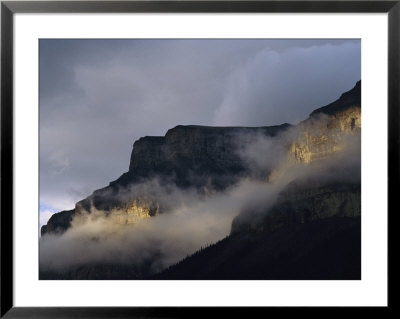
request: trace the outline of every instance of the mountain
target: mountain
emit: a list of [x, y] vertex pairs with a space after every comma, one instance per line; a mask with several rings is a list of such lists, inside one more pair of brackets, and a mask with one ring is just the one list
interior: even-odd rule
[[53, 215], [41, 230], [42, 235], [49, 233], [61, 233], [70, 227], [70, 223], [75, 215], [95, 209], [111, 212], [115, 207], [124, 210], [128, 216], [130, 207], [138, 205], [143, 208], [143, 216], [155, 216], [161, 211], [156, 198], [149, 198], [148, 194], [130, 194], [129, 198], [120, 199], [118, 195], [123, 190], [149, 179], [156, 178], [166, 183], [172, 183], [181, 188], [194, 187], [199, 190], [222, 190], [234, 184], [238, 179], [246, 174], [246, 167], [236, 151], [237, 146], [236, 141], [238, 136], [245, 134], [259, 134], [266, 136], [273, 137], [289, 128], [290, 124], [283, 124], [278, 126], [264, 127], [212, 127], [191, 125], [187, 126], [180, 125], [168, 131], [164, 137], [147, 136], [135, 141], [131, 155], [129, 170], [106, 187], [95, 191], [88, 197], [78, 202], [73, 210], [63, 211]]
[[[41, 230], [42, 236], [61, 234], [70, 228], [74, 218], [100, 210], [113, 217], [118, 224], [134, 224], [145, 218], [153, 218], [164, 213], [169, 208], [149, 189], [144, 187], [144, 182], [156, 178], [162, 186], [174, 185], [181, 190], [192, 189], [206, 197], [210, 194], [223, 193], [245, 179], [258, 179], [262, 184], [281, 185], [274, 200], [267, 199], [250, 203], [233, 219], [230, 234], [222, 240], [193, 254], [156, 274], [150, 270], [157, 257], [151, 255], [140, 265], [126, 265], [95, 263], [81, 265], [62, 273], [41, 270], [40, 279], [361, 279], [361, 152], [360, 148], [361, 124], [361, 80], [350, 90], [342, 94], [339, 99], [312, 112], [308, 118], [296, 125], [285, 124], [269, 127], [233, 127], [177, 126], [171, 129], [163, 137], [142, 137], [134, 143], [128, 171], [110, 184], [77, 203], [74, 209], [54, 214]], [[243, 150], [260, 137], [270, 143], [268, 154], [256, 151], [256, 159], [277, 158], [255, 173], [253, 162], [243, 155]]]

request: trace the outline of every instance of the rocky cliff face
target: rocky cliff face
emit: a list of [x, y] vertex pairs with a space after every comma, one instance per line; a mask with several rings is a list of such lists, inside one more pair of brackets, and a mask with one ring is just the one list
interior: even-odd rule
[[66, 230], [71, 226], [71, 222], [75, 213], [75, 210], [69, 210], [67, 211], [63, 211], [55, 214], [51, 216], [52, 217], [48, 220], [47, 225], [42, 226], [41, 231], [41, 235], [44, 235], [48, 233], [52, 233], [57, 234], [62, 233]]
[[[328, 218], [345, 217], [356, 217], [361, 215], [361, 181], [355, 177], [342, 176], [342, 180], [336, 181], [320, 179], [294, 180], [281, 191], [275, 204], [271, 208], [258, 210], [253, 207], [251, 212], [244, 212], [235, 218], [232, 223], [231, 234], [246, 231], [265, 231], [270, 232], [285, 226], [296, 223], [306, 223]], [[313, 163], [323, 163], [345, 149], [351, 137], [360, 136], [361, 130], [361, 82], [359, 81], [352, 90], [345, 93], [336, 101], [311, 113], [310, 117], [293, 128], [290, 133], [288, 153], [288, 162], [278, 167], [272, 172], [270, 180], [274, 179], [276, 175], [280, 175], [294, 163], [299, 163], [306, 166]], [[360, 172], [353, 172], [358, 176]], [[344, 172], [337, 172], [338, 175]]]
[[149, 179], [156, 178], [167, 183], [172, 183], [178, 187], [183, 188], [192, 187], [201, 192], [205, 187], [217, 190], [221, 190], [232, 185], [241, 177], [246, 174], [246, 167], [237, 151], [238, 137], [244, 134], [260, 134], [266, 136], [273, 137], [289, 128], [290, 124], [283, 124], [278, 126], [264, 127], [212, 127], [189, 125], [191, 126], [178, 126], [169, 130], [164, 137], [150, 136], [141, 138], [134, 143], [129, 166], [129, 171], [116, 180], [110, 183], [107, 187], [94, 191], [92, 195], [76, 203], [74, 211], [56, 213], [50, 226], [42, 226], [42, 234], [65, 231], [68, 227], [61, 226], [53, 226], [53, 221], [71, 219], [75, 216], [86, 213], [90, 213], [92, 209], [101, 210], [118, 216], [116, 220], [132, 223], [148, 216], [154, 216], [160, 213], [163, 209], [157, 199], [146, 194], [134, 193], [129, 194], [129, 188]]
[[290, 156], [295, 162], [306, 163], [310, 163], [313, 161], [327, 158], [336, 152], [341, 151], [344, 145], [346, 137], [350, 134], [359, 134], [361, 129], [361, 110], [360, 105], [353, 105], [348, 108], [344, 109], [332, 114], [316, 113], [306, 120], [298, 125], [297, 132], [298, 132], [290, 146]]
[[[181, 125], [171, 129], [163, 137], [142, 137], [134, 143], [129, 166], [129, 171], [103, 189], [96, 190], [93, 194], [77, 203], [74, 210], [61, 212], [52, 216], [47, 225], [42, 227], [42, 234], [66, 231], [75, 215], [90, 212], [92, 208], [115, 214], [119, 223], [135, 223], [138, 219], [150, 217], [162, 213], [163, 209], [156, 198], [137, 193], [122, 197], [118, 195], [133, 185], [139, 185], [142, 181], [154, 178], [174, 183], [177, 187], [184, 188], [192, 187], [201, 190], [206, 186], [218, 191], [234, 184], [242, 177], [246, 176], [248, 168], [238, 153], [238, 136], [246, 134], [255, 134], [274, 137], [286, 132], [292, 132], [286, 146], [288, 150], [288, 160], [305, 164], [324, 159], [341, 150], [343, 142], [348, 134], [359, 134], [361, 126], [361, 84], [359, 81], [353, 89], [345, 93], [336, 101], [313, 112], [308, 119], [294, 127], [288, 124], [269, 127], [210, 127], [190, 125], [185, 127]], [[346, 214], [345, 211], [353, 209], [359, 195], [348, 192], [348, 197], [333, 189], [331, 192], [332, 202], [330, 214]], [[304, 216], [299, 218], [312, 219], [324, 209], [317, 210], [304, 206]], [[288, 208], [287, 200], [280, 199], [281, 209], [294, 212], [292, 208]], [[314, 202], [321, 198], [323, 187], [309, 192], [317, 192]], [[293, 207], [303, 207], [300, 200], [291, 202]], [[295, 216], [300, 216], [299, 208], [295, 208]], [[239, 219], [233, 222], [239, 230]]]
[[361, 185], [357, 183], [338, 183], [322, 184], [306, 181], [308, 182], [294, 182], [290, 184], [280, 193], [277, 201], [272, 207], [265, 210], [254, 210], [250, 212], [245, 212], [234, 219], [232, 223], [231, 234], [252, 231], [272, 232], [282, 227], [294, 224], [302, 224], [330, 218], [348, 218], [359, 217], [361, 214]]
[[[171, 174], [191, 170], [197, 175], [206, 174], [215, 174], [219, 175], [237, 173], [243, 171], [245, 168], [241, 159], [237, 153], [237, 140], [239, 135], [254, 133], [258, 133], [267, 136], [274, 136], [291, 126], [287, 124], [278, 126], [266, 127], [211, 127], [190, 125], [185, 127], [181, 125], [169, 130], [164, 137], [144, 137], [135, 142], [133, 147], [129, 169], [129, 172], [147, 176], [152, 173]], [[177, 181], [179, 184], [183, 181]]]
[[361, 81], [358, 81], [353, 89], [341, 95], [339, 99], [332, 103], [316, 110], [311, 113], [309, 118], [298, 125], [296, 131], [297, 132], [290, 146], [290, 156], [294, 161], [304, 163], [309, 163], [315, 160], [327, 158], [342, 149], [346, 136], [350, 134], [359, 134], [361, 129]]
[[140, 198], [125, 203], [117, 207], [114, 207], [110, 212], [110, 216], [114, 219], [115, 223], [122, 224], [120, 225], [127, 224], [135, 224], [141, 220], [147, 218], [149, 218], [153, 216], [157, 216], [160, 212], [160, 208], [158, 204], [154, 202], [150, 201], [142, 200], [144, 199]]

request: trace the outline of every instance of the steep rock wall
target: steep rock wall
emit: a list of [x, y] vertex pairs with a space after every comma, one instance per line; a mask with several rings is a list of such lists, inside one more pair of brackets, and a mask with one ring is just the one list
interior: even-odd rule
[[293, 161], [303, 163], [310, 163], [316, 160], [324, 159], [341, 150], [345, 145], [347, 135], [359, 134], [361, 129], [361, 108], [355, 105], [334, 114], [329, 114], [317, 113], [305, 121], [300, 123], [296, 129], [297, 134], [290, 146], [290, 156]]
[[231, 230], [231, 234], [249, 231], [262, 231], [271, 232], [288, 225], [306, 223], [331, 218], [356, 217], [361, 215], [361, 185], [357, 183], [335, 183], [320, 185], [317, 182], [312, 184], [308, 183], [291, 183], [280, 193], [277, 202], [269, 209], [258, 211], [244, 212], [233, 220]]
[[[246, 172], [246, 167], [237, 152], [237, 144], [238, 136], [248, 134], [260, 134], [273, 137], [287, 131], [291, 126], [287, 124], [277, 126], [267, 127], [211, 127], [190, 125], [185, 127], [181, 125], [169, 130], [164, 137], [144, 137], [138, 140], [134, 144], [130, 160], [129, 171], [103, 189], [96, 190], [93, 194], [77, 203], [74, 210], [57, 213], [49, 221], [48, 225], [42, 227], [42, 234], [57, 232], [61, 232], [68, 228], [74, 215], [90, 211], [93, 208], [109, 212], [116, 211], [125, 211], [125, 217], [119, 218], [126, 222], [133, 221], [138, 216], [153, 216], [163, 211], [155, 198], [145, 198], [132, 196], [127, 200], [117, 196], [121, 190], [151, 178], [166, 178], [174, 183], [179, 187], [194, 187], [200, 189], [206, 185], [221, 190], [235, 183]], [[351, 90], [345, 93], [336, 101], [313, 112], [308, 119], [300, 123], [291, 131], [296, 132], [290, 139], [287, 146], [289, 160], [296, 162], [308, 164], [316, 160], [322, 160], [341, 150], [343, 142], [348, 134], [360, 134], [361, 124], [361, 82], [357, 82], [356, 86]], [[148, 213], [141, 214], [131, 213], [140, 211]], [[144, 200], [151, 204], [142, 204]]]

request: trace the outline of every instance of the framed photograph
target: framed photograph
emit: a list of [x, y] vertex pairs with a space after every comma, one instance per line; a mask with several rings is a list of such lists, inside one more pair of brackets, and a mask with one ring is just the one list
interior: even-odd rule
[[1, 317], [25, 317], [185, 317], [213, 313], [222, 316], [230, 311], [267, 313], [301, 308], [354, 307], [378, 307], [385, 312], [392, 304], [389, 293], [389, 211], [394, 209], [394, 191], [399, 185], [399, 45], [400, 3], [393, 1], [1, 1]]

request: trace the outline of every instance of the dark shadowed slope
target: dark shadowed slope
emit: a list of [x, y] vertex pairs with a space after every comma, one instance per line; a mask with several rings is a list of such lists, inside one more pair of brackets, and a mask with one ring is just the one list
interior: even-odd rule
[[303, 224], [291, 224], [272, 232], [245, 232], [232, 235], [217, 243], [189, 257], [178, 264], [153, 277], [152, 279], [223, 279], [230, 280], [237, 279], [250, 280], [255, 279], [278, 280], [329, 280], [338, 279], [343, 280], [350, 279], [357, 280], [361, 279], [361, 226], [360, 217], [353, 218], [334, 218]]
[[270, 208], [253, 213], [254, 210], [238, 216], [233, 220], [231, 235], [214, 245], [198, 252], [153, 278], [158, 279], [271, 279], [275, 280], [314, 279], [328, 280], [333, 279], [361, 279], [361, 186], [357, 183], [319, 183], [307, 180], [290, 183], [281, 193], [276, 203]]

